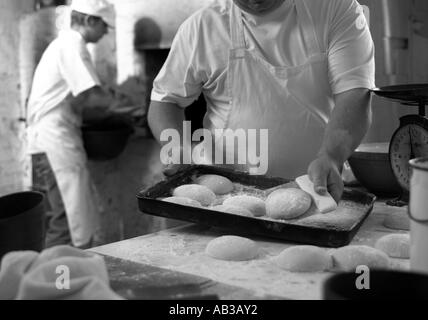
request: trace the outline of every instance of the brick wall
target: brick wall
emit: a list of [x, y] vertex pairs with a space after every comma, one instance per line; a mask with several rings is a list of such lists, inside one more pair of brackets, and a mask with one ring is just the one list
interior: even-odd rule
[[24, 189], [28, 175], [28, 164], [25, 159], [24, 146], [24, 125], [17, 120], [22, 116], [20, 97], [18, 52], [19, 44], [19, 25], [17, 22], [22, 14], [33, 11], [33, 5], [32, 1], [24, 0], [0, 0], [0, 33], [1, 37], [0, 54], [0, 195], [2, 195]]

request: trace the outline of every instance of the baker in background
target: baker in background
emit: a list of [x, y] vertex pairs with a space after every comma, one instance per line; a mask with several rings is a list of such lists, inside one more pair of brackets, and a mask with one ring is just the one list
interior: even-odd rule
[[154, 82], [149, 113], [149, 123], [155, 137], [160, 140], [161, 132], [166, 129], [175, 129], [182, 134], [184, 110], [203, 93], [207, 102], [207, 112], [204, 119], [204, 127], [212, 131], [216, 129], [269, 129], [269, 165], [267, 174], [291, 179], [308, 172], [318, 194], [329, 191], [337, 202], [343, 193], [341, 171], [344, 163], [362, 140], [371, 123], [371, 102], [369, 89], [374, 87], [374, 44], [361, 6], [354, 0], [217, 0], [195, 13], [182, 24], [173, 42], [169, 56]]
[[34, 170], [42, 185], [34, 186], [47, 192], [51, 208], [46, 237], [46, 247], [64, 244], [71, 244], [80, 248], [87, 248], [94, 244], [94, 237], [99, 226], [99, 206], [96, 196], [96, 192], [87, 167], [87, 158], [83, 145], [81, 134], [82, 114], [85, 109], [98, 113], [100, 118], [107, 117], [114, 108], [120, 104], [112, 94], [102, 88], [87, 47], [87, 43], [96, 43], [108, 32], [108, 28], [114, 25], [114, 13], [112, 5], [103, 0], [73, 0], [71, 7], [71, 28], [60, 32], [59, 36], [50, 44], [44, 53], [36, 69], [28, 105], [27, 121], [28, 125], [28, 142], [29, 152], [32, 156]]

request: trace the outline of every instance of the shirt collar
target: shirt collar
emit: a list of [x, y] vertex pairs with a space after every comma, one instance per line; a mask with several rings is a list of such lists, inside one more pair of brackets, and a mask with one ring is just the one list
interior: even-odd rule
[[272, 12], [266, 15], [261, 16], [257, 16], [244, 11], [238, 7], [242, 14], [247, 20], [255, 25], [256, 25], [277, 20], [284, 16], [284, 14], [288, 11], [290, 6], [294, 4], [294, 0], [286, 0], [281, 4], [282, 5]]

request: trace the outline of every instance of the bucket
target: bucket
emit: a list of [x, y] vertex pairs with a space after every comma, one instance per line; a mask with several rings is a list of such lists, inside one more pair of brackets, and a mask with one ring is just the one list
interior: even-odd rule
[[119, 156], [125, 149], [129, 137], [133, 131], [132, 127], [119, 117], [112, 117], [112, 118], [96, 123], [87, 123], [82, 126], [82, 137], [85, 150], [89, 159], [97, 161], [105, 161], [113, 159]]
[[44, 248], [45, 236], [45, 195], [39, 192], [29, 191], [4, 196], [0, 198], [0, 260], [7, 253], [13, 251], [19, 251], [28, 250], [41, 252]]

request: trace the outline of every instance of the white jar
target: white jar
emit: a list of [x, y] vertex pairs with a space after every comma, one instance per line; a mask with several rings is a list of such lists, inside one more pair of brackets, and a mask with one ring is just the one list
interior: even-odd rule
[[409, 161], [412, 169], [412, 174], [410, 184], [410, 194], [409, 213], [411, 220], [411, 224], [410, 228], [411, 236], [410, 265], [411, 270], [417, 272], [428, 273], [428, 158], [420, 158]]

